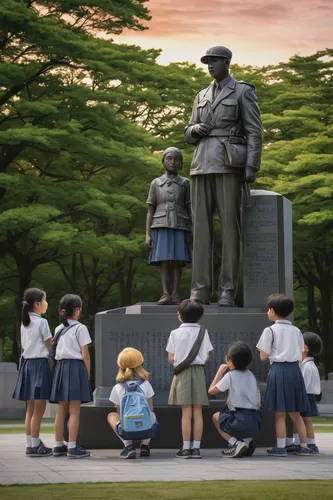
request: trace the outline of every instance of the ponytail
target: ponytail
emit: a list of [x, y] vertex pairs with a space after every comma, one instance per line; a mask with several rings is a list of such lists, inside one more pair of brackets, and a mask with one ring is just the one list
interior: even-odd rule
[[66, 310], [62, 309], [59, 314], [59, 317], [62, 324], [66, 327], [68, 327], [69, 326], [67, 313]]
[[30, 322], [31, 322], [29, 314], [33, 309], [34, 304], [37, 302], [41, 302], [46, 293], [42, 290], [37, 288], [30, 288], [25, 291], [23, 298], [22, 305], [22, 315], [21, 313], [22, 322], [25, 327], [29, 326]]
[[72, 317], [74, 313], [75, 309], [82, 308], [82, 299], [77, 295], [71, 294], [67, 294], [61, 298], [59, 306], [59, 317], [60, 321], [65, 327], [69, 326], [68, 319]]

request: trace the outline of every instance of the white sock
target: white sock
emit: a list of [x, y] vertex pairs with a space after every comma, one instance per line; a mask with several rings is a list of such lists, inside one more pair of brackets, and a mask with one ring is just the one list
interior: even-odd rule
[[133, 442], [132, 440], [127, 440], [121, 439], [124, 445], [124, 447], [126, 447], [134, 443]]
[[143, 439], [145, 440], [141, 440], [141, 445], [145, 445], [148, 446], [150, 442], [150, 439]]
[[63, 440], [64, 445], [68, 447], [68, 442], [64, 440], [64, 442]]
[[183, 441], [183, 449], [188, 449], [189, 451], [190, 447], [190, 441]]
[[76, 447], [76, 442], [68, 442], [68, 449], [75, 449]]
[[315, 445], [316, 443], [316, 442], [315, 438], [307, 438], [307, 444], [310, 445]]
[[300, 443], [301, 448], [308, 448], [307, 443]]
[[201, 441], [198, 441], [194, 440], [192, 444], [192, 448], [197, 448], [195, 449], [199, 448], [200, 450], [200, 447]]
[[55, 441], [55, 447], [61, 447], [65, 444], [64, 443], [63, 441]]
[[228, 444], [231, 446], [234, 446], [236, 444], [237, 440], [236, 438], [232, 437], [231, 437], [229, 441], [228, 440]]
[[277, 438], [277, 447], [280, 448], [285, 448], [286, 446], [286, 438]]
[[33, 438], [33, 436], [31, 440], [32, 442], [32, 447], [38, 447], [40, 443], [40, 439], [38, 438]]
[[26, 447], [32, 447], [32, 440], [31, 435], [26, 435]]
[[295, 434], [293, 435], [294, 439], [294, 443], [295, 445], [299, 445], [300, 444], [299, 435], [297, 434]]
[[250, 441], [251, 443], [252, 438], [244, 438], [243, 440], [247, 447], [248, 445], [249, 447]]
[[286, 440], [286, 446], [289, 446], [294, 444], [294, 438], [287, 437]]

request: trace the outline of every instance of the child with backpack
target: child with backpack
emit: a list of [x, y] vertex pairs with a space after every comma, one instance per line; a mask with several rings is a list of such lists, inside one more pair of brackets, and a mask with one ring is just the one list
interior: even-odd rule
[[226, 408], [221, 411], [214, 414], [212, 418], [215, 426], [220, 434], [228, 443], [228, 448], [222, 451], [223, 456], [229, 458], [238, 458], [252, 455], [254, 453], [256, 446], [252, 437], [260, 431], [262, 422], [261, 401], [259, 389], [255, 378], [252, 372], [246, 368], [252, 360], [252, 352], [249, 346], [245, 343], [240, 341], [236, 341], [229, 346], [226, 358], [227, 363], [220, 366], [209, 388], [208, 394], [215, 395], [228, 390], [228, 395]]
[[119, 438], [124, 443], [124, 448], [120, 454], [120, 458], [125, 459], [135, 459], [137, 454], [134, 441], [140, 441], [140, 457], [146, 457], [150, 456], [150, 441], [155, 435], [159, 427], [156, 417], [153, 411], [153, 401], [154, 391], [148, 379], [149, 374], [143, 367], [144, 359], [142, 353], [134, 348], [129, 347], [122, 350], [118, 356], [117, 362], [119, 369], [116, 379], [117, 383], [113, 388], [110, 395], [110, 400], [114, 405], [117, 411], [109, 413], [107, 419], [110, 426]]
[[[169, 393], [169, 405], [177, 405], [182, 407], [182, 427], [183, 447], [177, 452], [176, 457], [185, 459], [194, 458], [201, 459], [200, 448], [203, 426], [202, 405], [208, 405], [204, 365], [209, 360], [209, 354], [213, 349], [207, 330], [197, 323], [201, 318], [204, 312], [203, 307], [199, 301], [188, 299], [181, 302], [178, 311], [178, 317], [181, 324], [179, 328], [171, 332], [167, 344], [168, 360], [173, 366], [174, 375]], [[190, 446], [192, 425], [193, 416], [193, 440], [192, 447]]]
[[[89, 457], [91, 452], [85, 450], [76, 443], [79, 428], [81, 403], [86, 403], [93, 400], [91, 388], [89, 383], [90, 373], [90, 358], [88, 346], [91, 342], [89, 332], [86, 326], [79, 322], [82, 311], [82, 300], [78, 295], [66, 294], [60, 301], [59, 307], [61, 324], [56, 328], [54, 341], [58, 344], [56, 346], [55, 358], [57, 362], [50, 400], [51, 403], [59, 403], [55, 423], [55, 447], [53, 451], [54, 456], [66, 456], [71, 459], [79, 459]], [[68, 429], [69, 439], [68, 444], [64, 444], [64, 423], [69, 412]]]

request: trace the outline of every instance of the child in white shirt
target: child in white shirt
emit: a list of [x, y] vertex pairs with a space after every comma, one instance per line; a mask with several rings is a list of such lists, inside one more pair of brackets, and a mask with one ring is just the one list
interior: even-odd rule
[[[178, 374], [174, 375], [170, 389], [169, 400], [169, 405], [179, 405], [182, 409], [182, 427], [183, 445], [176, 455], [177, 458], [201, 458], [200, 451], [200, 446], [203, 428], [202, 406], [208, 404], [204, 366], [209, 358], [209, 354], [213, 349], [207, 330], [206, 329], [201, 346], [197, 355], [190, 365]], [[171, 332], [168, 341], [166, 349], [168, 353], [168, 360], [175, 368], [183, 362], [188, 356], [198, 336], [201, 326], [197, 323], [202, 317], [204, 310], [200, 302], [189, 299], [183, 301], [180, 305], [178, 311], [178, 316], [179, 320], [182, 324], [178, 329]], [[193, 439], [192, 450], [190, 446], [192, 421], [193, 415]]]
[[[154, 422], [155, 422], [152, 431], [152, 438], [160, 428], [153, 410], [153, 401], [154, 391], [148, 379], [150, 374], [143, 368], [144, 359], [142, 353], [136, 349], [129, 347], [121, 351], [118, 357], [117, 362], [119, 369], [116, 379], [117, 383], [112, 390], [109, 398], [117, 410], [108, 414], [108, 423], [119, 438], [123, 442], [124, 448], [119, 456], [124, 459], [136, 459], [136, 449], [134, 445], [134, 441], [124, 438], [125, 434], [120, 424], [120, 413], [121, 399], [126, 391], [122, 384], [125, 383], [129, 384], [139, 381], [143, 381], [139, 386], [147, 398]], [[141, 440], [140, 447], [140, 457], [146, 457], [150, 456], [150, 438]]]

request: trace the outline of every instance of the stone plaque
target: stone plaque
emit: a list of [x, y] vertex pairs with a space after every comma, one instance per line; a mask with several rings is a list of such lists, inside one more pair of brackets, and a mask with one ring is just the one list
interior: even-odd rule
[[244, 307], [258, 307], [265, 308], [267, 297], [274, 293], [284, 293], [291, 297], [293, 296], [292, 238], [292, 206], [291, 202], [279, 194], [268, 191], [259, 191], [253, 190], [251, 194], [251, 208], [244, 207], [243, 234], [243, 246], [244, 262], [243, 269]]

